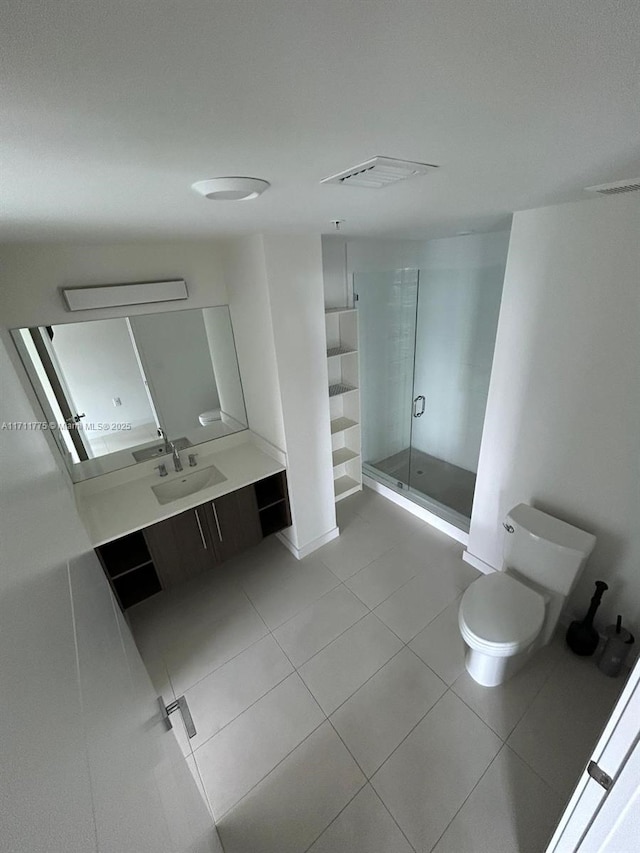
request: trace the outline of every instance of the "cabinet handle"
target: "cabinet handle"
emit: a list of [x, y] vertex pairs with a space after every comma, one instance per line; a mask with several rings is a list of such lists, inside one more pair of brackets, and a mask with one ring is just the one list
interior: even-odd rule
[[213, 510], [218, 536], [220, 541], [222, 542], [223, 538], [215, 505], [215, 502], [211, 501], [211, 506]]
[[203, 547], [206, 551], [208, 548], [207, 543], [204, 535], [198, 511], [199, 510], [195, 509], [195, 515], [198, 527], [202, 542]]

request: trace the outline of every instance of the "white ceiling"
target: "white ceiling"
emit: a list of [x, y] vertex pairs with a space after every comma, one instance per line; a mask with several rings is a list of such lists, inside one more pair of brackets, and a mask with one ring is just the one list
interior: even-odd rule
[[[344, 233], [420, 238], [501, 227], [514, 210], [585, 197], [583, 186], [640, 175], [640, 4], [635, 0], [145, 0], [9, 0], [4, 6], [0, 44], [3, 67], [1, 170], [2, 240], [101, 239], [221, 235], [258, 231], [330, 232], [330, 219], [345, 219]], [[440, 164], [436, 173], [379, 190], [319, 185], [320, 179], [378, 154]], [[254, 202], [215, 203], [192, 193], [191, 182], [220, 175], [245, 175], [267, 178], [273, 187]]]

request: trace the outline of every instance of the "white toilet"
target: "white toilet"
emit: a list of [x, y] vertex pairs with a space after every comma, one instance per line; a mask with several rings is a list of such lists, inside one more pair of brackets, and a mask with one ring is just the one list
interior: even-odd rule
[[199, 421], [202, 426], [207, 426], [221, 420], [221, 411], [219, 408], [201, 413], [198, 417]]
[[567, 597], [573, 589], [596, 542], [595, 536], [525, 504], [518, 504], [508, 515], [503, 525], [505, 529], [503, 570], [484, 575], [469, 586], [463, 595], [459, 610], [459, 627], [466, 646], [465, 666], [474, 680], [484, 686], [495, 686], [502, 683], [517, 672], [536, 650], [550, 641]]

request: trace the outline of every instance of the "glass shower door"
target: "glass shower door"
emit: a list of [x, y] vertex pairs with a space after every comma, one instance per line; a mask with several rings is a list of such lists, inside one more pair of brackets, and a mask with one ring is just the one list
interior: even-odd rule
[[394, 489], [408, 489], [410, 484], [414, 370], [418, 297], [418, 270], [397, 270], [388, 272], [362, 273], [354, 275], [354, 289], [358, 296], [361, 359], [360, 366], [363, 471]]

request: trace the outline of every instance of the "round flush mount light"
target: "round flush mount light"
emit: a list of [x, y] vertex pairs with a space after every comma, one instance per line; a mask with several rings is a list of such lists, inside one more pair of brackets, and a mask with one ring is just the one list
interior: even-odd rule
[[213, 200], [249, 200], [254, 199], [261, 195], [271, 185], [266, 180], [248, 177], [231, 176], [233, 177], [220, 177], [196, 182], [192, 185], [192, 189], [206, 198]]

